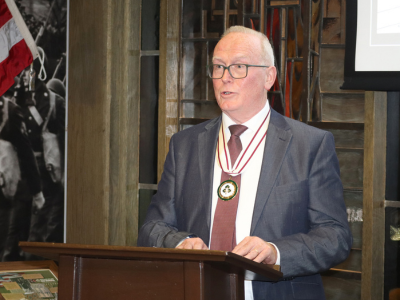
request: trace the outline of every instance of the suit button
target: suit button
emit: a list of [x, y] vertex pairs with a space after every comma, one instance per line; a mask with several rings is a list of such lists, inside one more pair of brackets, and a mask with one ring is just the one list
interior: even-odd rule
[[44, 96], [47, 97], [48, 95], [47, 91], [46, 93], [45, 91]]

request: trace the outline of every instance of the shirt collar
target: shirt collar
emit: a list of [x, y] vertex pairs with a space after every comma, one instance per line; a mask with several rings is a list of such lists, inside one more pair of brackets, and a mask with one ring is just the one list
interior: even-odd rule
[[[254, 116], [249, 120], [242, 124], [243, 125], [249, 128], [246, 130], [244, 134], [248, 134], [250, 132], [255, 133], [259, 128], [266, 117], [270, 108], [270, 106], [268, 101], [267, 99], [266, 104], [262, 110], [261, 110]], [[226, 137], [227, 135], [227, 141], [230, 137], [230, 133], [229, 126], [237, 124], [232, 120], [230, 119], [228, 115], [226, 115], [223, 111], [222, 115], [223, 127]]]

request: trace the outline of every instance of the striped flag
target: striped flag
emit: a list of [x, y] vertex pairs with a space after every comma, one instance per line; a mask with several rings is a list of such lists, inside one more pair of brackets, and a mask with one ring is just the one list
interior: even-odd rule
[[18, 75], [23, 70], [32, 63], [32, 61], [38, 57], [38, 51], [35, 43], [16, 5], [13, 0], [0, 0], [0, 96], [4, 94], [14, 83], [14, 77]]

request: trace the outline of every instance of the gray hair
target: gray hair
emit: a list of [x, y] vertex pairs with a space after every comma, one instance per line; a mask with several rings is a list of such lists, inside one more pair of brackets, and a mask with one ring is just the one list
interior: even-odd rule
[[230, 33], [242, 33], [252, 35], [257, 37], [260, 39], [262, 51], [262, 58], [265, 59], [265, 63], [269, 66], [274, 66], [274, 55], [273, 50], [267, 36], [262, 33], [246, 27], [240, 26], [233, 26], [228, 29], [225, 32], [222, 36], [222, 38], [229, 34]]

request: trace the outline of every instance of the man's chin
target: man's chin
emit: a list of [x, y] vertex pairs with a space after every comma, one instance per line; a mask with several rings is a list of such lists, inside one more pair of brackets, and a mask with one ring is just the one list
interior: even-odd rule
[[232, 112], [234, 112], [240, 110], [240, 105], [237, 100], [233, 98], [231, 99], [225, 99], [221, 101], [217, 101], [219, 106], [223, 112], [227, 113]]

